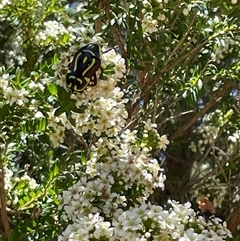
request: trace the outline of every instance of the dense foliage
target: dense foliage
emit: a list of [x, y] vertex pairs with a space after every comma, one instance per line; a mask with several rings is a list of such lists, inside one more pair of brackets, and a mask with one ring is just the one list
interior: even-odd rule
[[[237, 0], [228, 1], [130, 0], [90, 0], [69, 3], [63, 0], [3, 0], [0, 4], [0, 129], [0, 240], [26, 241], [37, 240], [77, 240], [121, 240], [145, 241], [170, 240], [188, 241], [193, 240], [230, 240], [233, 233], [233, 240], [238, 240], [238, 226], [240, 222], [240, 174], [239, 136], [240, 114], [239, 84], [240, 6]], [[73, 94], [66, 86], [66, 77], [77, 50], [90, 43], [95, 43], [102, 47], [101, 63], [103, 70], [96, 86], [90, 86]], [[206, 196], [213, 204], [215, 210], [197, 210], [197, 198]]]

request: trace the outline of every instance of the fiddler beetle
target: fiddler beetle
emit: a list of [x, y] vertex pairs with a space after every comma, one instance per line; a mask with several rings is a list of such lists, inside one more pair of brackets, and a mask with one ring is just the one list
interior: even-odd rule
[[84, 46], [78, 50], [75, 54], [73, 59], [70, 63], [68, 67], [68, 71], [66, 75], [66, 85], [69, 90], [74, 93], [80, 93], [84, 91], [88, 86], [96, 86], [101, 75], [103, 71], [101, 64], [102, 51], [100, 46], [97, 44], [91, 43]]

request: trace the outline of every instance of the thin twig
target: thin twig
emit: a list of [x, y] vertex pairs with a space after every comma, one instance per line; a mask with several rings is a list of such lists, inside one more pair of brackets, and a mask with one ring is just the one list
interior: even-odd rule
[[217, 140], [219, 139], [223, 131], [223, 127], [218, 133], [217, 135], [212, 141], [210, 145], [202, 157], [199, 163], [198, 162], [198, 166], [195, 170], [192, 175], [192, 179], [194, 179], [199, 175], [201, 166], [202, 166], [202, 164], [205, 160], [206, 158], [209, 154]]
[[0, 155], [1, 160], [0, 158], [0, 199], [1, 209], [0, 207], [1, 215], [1, 220], [3, 225], [4, 231], [5, 236], [9, 236], [10, 232], [10, 226], [7, 211], [6, 197], [5, 188], [4, 176], [3, 161], [1, 156]]
[[170, 55], [167, 60], [165, 64], [165, 66], [168, 66], [169, 62], [173, 60], [172, 59], [173, 57], [182, 46], [185, 40], [189, 34], [191, 30], [193, 25], [195, 22], [197, 15], [198, 10], [196, 10], [192, 18], [187, 31], [184, 34], [179, 42]]
[[173, 140], [180, 136], [182, 136], [197, 120], [201, 117], [212, 107], [218, 102], [220, 98], [222, 98], [225, 93], [233, 86], [234, 82], [235, 81], [230, 81], [226, 83], [225, 83], [221, 89], [215, 94], [215, 96], [210, 99], [210, 100], [200, 112], [198, 113], [187, 123], [179, 130], [168, 139]]
[[156, 90], [154, 103], [153, 114], [152, 119], [152, 123], [155, 123], [156, 119], [157, 112], [157, 108], [159, 103], [158, 102], [158, 87]]
[[201, 172], [200, 167], [201, 169], [202, 164], [206, 159], [206, 158], [212, 149], [217, 140], [220, 138], [222, 133], [225, 128], [225, 124], [218, 133], [217, 137], [212, 141], [210, 145], [206, 151], [198, 164], [198, 166], [194, 171], [194, 172], [191, 177], [191, 184], [187, 185], [184, 189], [183, 193], [189, 193], [189, 191], [193, 189], [195, 190], [203, 185], [203, 183], [211, 177], [219, 172], [219, 169], [221, 170], [222, 166], [224, 166], [228, 161], [229, 163], [229, 158], [224, 161], [221, 166], [221, 168], [216, 168], [213, 169], [204, 176], [197, 178]]
[[158, 129], [165, 123], [169, 121], [173, 120], [181, 116], [189, 114], [194, 112], [196, 110], [190, 110], [188, 111], [182, 112], [174, 116], [172, 116], [168, 118], [167, 118], [162, 122], [159, 124], [158, 125]]
[[[170, 62], [172, 61], [174, 56], [177, 52], [182, 46], [185, 40], [190, 32], [192, 27], [195, 22], [197, 15], [197, 11], [196, 11], [192, 18], [190, 23], [188, 29], [182, 37], [178, 44], [177, 45], [173, 50], [168, 58], [165, 63], [164, 66], [160, 72], [158, 76], [156, 76], [152, 82], [145, 86], [146, 88], [146, 90], [139, 96], [138, 101], [136, 101], [130, 110], [129, 113], [130, 117], [132, 112], [135, 112], [135, 108], [138, 108], [140, 101], [142, 101], [149, 92], [151, 89], [156, 83], [158, 79], [159, 79], [166, 73], [170, 66]], [[172, 66], [171, 67], [172, 69]]]
[[115, 23], [115, 20], [113, 24], [112, 25], [112, 20], [110, 14], [111, 9], [110, 6], [110, 1], [106, 0], [102, 0], [101, 3], [101, 5], [105, 11], [110, 26], [115, 39], [121, 51], [123, 57], [125, 58], [129, 58], [130, 54], [126, 51], [123, 42], [121, 40], [119, 32]]
[[[100, 33], [102, 30], [102, 19], [101, 14], [95, 21], [95, 31], [96, 33]], [[102, 3], [100, 0], [99, 7], [100, 12], [102, 8]]]

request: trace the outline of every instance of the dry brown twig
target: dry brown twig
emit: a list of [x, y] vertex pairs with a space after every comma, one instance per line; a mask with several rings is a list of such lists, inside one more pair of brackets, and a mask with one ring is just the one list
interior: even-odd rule
[[102, 0], [101, 2], [100, 0], [100, 5], [103, 10], [104, 10], [106, 15], [111, 29], [115, 39], [121, 51], [122, 56], [125, 58], [129, 58], [130, 54], [126, 51], [123, 43], [120, 37], [120, 35], [116, 25], [115, 20], [113, 22], [110, 14], [111, 12], [110, 1], [106, 0]]
[[200, 112], [199, 112], [187, 123], [179, 130], [173, 135], [168, 139], [173, 140], [180, 136], [182, 136], [197, 120], [203, 115], [212, 107], [219, 101], [230, 88], [234, 85], [234, 81], [228, 81], [230, 82], [226, 82], [223, 86], [210, 100]]
[[240, 200], [229, 216], [227, 220], [228, 228], [231, 232], [234, 232], [240, 224]]
[[10, 232], [10, 226], [7, 211], [6, 194], [5, 189], [4, 174], [3, 163], [2, 156], [0, 153], [0, 204], [1, 220], [4, 229], [3, 232], [6, 235], [4, 236], [9, 236]]
[[[102, 30], [102, 19], [100, 15], [95, 21], [95, 31], [96, 33], [100, 33]], [[102, 3], [100, 0], [99, 6], [100, 12], [102, 8]]]
[[131, 117], [131, 113], [135, 113], [137, 108], [139, 108], [139, 104], [149, 93], [149, 92], [159, 79], [161, 79], [164, 74], [175, 66], [178, 62], [179, 61], [175, 61], [173, 65], [169, 64], [174, 60], [174, 57], [181, 48], [183, 46], [184, 42], [191, 31], [193, 25], [194, 25], [197, 15], [197, 11], [196, 11], [193, 16], [190, 22], [188, 29], [184, 35], [182, 37], [179, 42], [175, 47], [164, 64], [163, 68], [157, 76], [154, 76], [154, 79], [146, 84], [145, 85], [145, 91], [140, 93], [140, 94], [137, 99], [137, 100], [132, 106], [129, 112], [130, 119]]

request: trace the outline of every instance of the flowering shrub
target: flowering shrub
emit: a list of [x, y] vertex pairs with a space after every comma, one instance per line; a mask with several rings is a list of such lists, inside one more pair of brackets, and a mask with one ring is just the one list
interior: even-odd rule
[[60, 208], [64, 209], [68, 219], [74, 222], [68, 225], [65, 231], [58, 238], [58, 240], [97, 240], [103, 238], [106, 240], [195, 240], [204, 240], [208, 239], [224, 240], [232, 235], [226, 227], [226, 223], [214, 216], [209, 220], [202, 216], [197, 216], [190, 203], [180, 204], [174, 201], [169, 201], [170, 208], [166, 211], [160, 206], [145, 203], [155, 187], [159, 187], [164, 189], [164, 181], [166, 177], [162, 172], [157, 162], [141, 155], [139, 158], [130, 157], [129, 159], [121, 159], [116, 157], [104, 162], [95, 162], [92, 160], [87, 163], [87, 171], [90, 177], [83, 177], [68, 190], [64, 191], [59, 198], [61, 202]]

